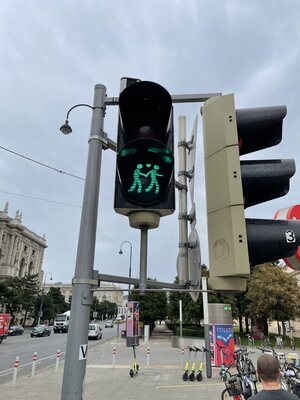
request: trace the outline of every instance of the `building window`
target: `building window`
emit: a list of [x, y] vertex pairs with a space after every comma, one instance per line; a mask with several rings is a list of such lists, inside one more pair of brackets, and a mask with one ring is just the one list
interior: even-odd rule
[[27, 252], [27, 245], [24, 245], [24, 252]]

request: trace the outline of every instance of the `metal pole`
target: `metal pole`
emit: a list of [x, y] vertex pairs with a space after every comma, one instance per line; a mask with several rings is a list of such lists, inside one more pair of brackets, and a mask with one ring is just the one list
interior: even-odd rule
[[179, 313], [180, 329], [180, 342], [182, 342], [183, 334], [182, 318], [182, 300], [179, 300]]
[[94, 89], [94, 107], [92, 115], [91, 130], [89, 140], [89, 146], [86, 175], [84, 192], [79, 236], [72, 296], [70, 322], [66, 349], [63, 380], [62, 385], [61, 400], [83, 400], [83, 383], [85, 379], [88, 336], [88, 327], [91, 307], [93, 302], [92, 289], [93, 284], [96, 284], [93, 279], [93, 271], [95, 247], [99, 193], [102, 149], [102, 140], [104, 137], [103, 127], [104, 123], [104, 102], [106, 94], [106, 86], [97, 84]]
[[40, 320], [42, 316], [43, 306], [44, 297], [45, 289], [46, 278], [49, 273], [51, 275], [50, 280], [52, 280], [52, 274], [51, 272], [47, 272], [45, 275], [44, 279], [42, 292], [41, 299], [40, 307], [38, 317], [38, 325], [40, 325]]
[[178, 149], [178, 180], [182, 188], [179, 192], [178, 196], [179, 212], [178, 218], [179, 222], [179, 243], [178, 266], [178, 272], [179, 284], [185, 284], [189, 280], [188, 269], [188, 245], [187, 222], [187, 191], [186, 158], [186, 118], [183, 116], [179, 116], [179, 126]]
[[[124, 243], [125, 244], [126, 243], [130, 245], [130, 252], [129, 269], [129, 278], [131, 278], [131, 274], [132, 260], [132, 243], [129, 241], [123, 241], [121, 244], [119, 254], [123, 254], [122, 248]], [[128, 287], [128, 300], [129, 302], [130, 294], [130, 288], [131, 286], [129, 282]]]
[[147, 246], [148, 230], [148, 226], [141, 226], [140, 229], [141, 233], [140, 246], [140, 285], [139, 283], [140, 294], [144, 294], [143, 290], [147, 287], [146, 283], [147, 275]]
[[[202, 277], [202, 291], [203, 289], [202, 296], [203, 300], [204, 322], [204, 328], [205, 348], [209, 350], [210, 350], [210, 345], [209, 326], [209, 322], [208, 305], [207, 284], [207, 282], [206, 277]], [[211, 378], [212, 377], [211, 356], [210, 352], [206, 352], [206, 372], [207, 378]]]

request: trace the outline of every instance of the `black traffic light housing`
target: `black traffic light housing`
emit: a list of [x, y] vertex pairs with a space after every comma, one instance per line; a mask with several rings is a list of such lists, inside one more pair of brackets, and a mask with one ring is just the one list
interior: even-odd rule
[[128, 86], [119, 95], [119, 114], [115, 192], [114, 208], [116, 212], [129, 217], [130, 225], [137, 228], [143, 225], [153, 228], [158, 226], [160, 217], [173, 213], [175, 209], [174, 160], [174, 138], [172, 98], [165, 88], [153, 82], [139, 81]]

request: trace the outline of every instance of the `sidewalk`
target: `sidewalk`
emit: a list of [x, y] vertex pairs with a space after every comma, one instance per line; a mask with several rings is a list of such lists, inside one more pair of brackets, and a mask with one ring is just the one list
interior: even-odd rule
[[[89, 351], [86, 371], [84, 400], [118, 400], [127, 399], [150, 400], [183, 399], [190, 400], [198, 398], [205, 400], [219, 399], [222, 391], [225, 387], [218, 376], [219, 368], [213, 368], [213, 377], [208, 379], [204, 370], [204, 378], [202, 382], [183, 382], [182, 375], [187, 354], [183, 355], [181, 349], [171, 347], [171, 335], [166, 330], [165, 325], [157, 326], [150, 341], [146, 343], [142, 340], [137, 348], [137, 358], [140, 369], [139, 374], [131, 378], [129, 372], [133, 363], [133, 355], [132, 348], [127, 348], [124, 339], [114, 340], [104, 345], [100, 345]], [[0, 385], [1, 398], [17, 400], [31, 400], [38, 397], [43, 400], [60, 400], [63, 371], [63, 366], [60, 366], [59, 371], [55, 372], [53, 367], [44, 369], [33, 377], [20, 377], [14, 387], [10, 383]], [[116, 347], [115, 368], [112, 364], [112, 352]], [[149, 365], [147, 367], [147, 353], [150, 348]], [[256, 362], [257, 356], [262, 353], [253, 354], [253, 361]]]

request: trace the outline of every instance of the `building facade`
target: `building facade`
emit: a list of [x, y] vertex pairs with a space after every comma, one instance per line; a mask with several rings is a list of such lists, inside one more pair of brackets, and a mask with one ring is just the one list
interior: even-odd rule
[[[106, 283], [101, 282], [101, 286], [100, 287], [101, 291], [94, 291], [93, 296], [97, 298], [99, 302], [107, 301], [112, 303], [116, 303], [119, 308], [123, 305], [123, 292], [119, 290], [121, 289], [120, 286], [114, 284]], [[51, 287], [60, 289], [61, 294], [64, 296], [66, 302], [69, 302], [72, 295], [72, 284], [68, 284], [60, 282], [50, 284], [45, 284], [45, 293], [48, 293]]]
[[0, 276], [22, 277], [28, 274], [31, 275], [38, 274], [40, 281], [42, 280], [42, 267], [44, 254], [44, 250], [47, 248], [45, 236], [40, 236], [31, 231], [22, 224], [22, 214], [17, 210], [14, 218], [8, 217], [8, 203], [6, 203], [3, 211], [0, 211]]

